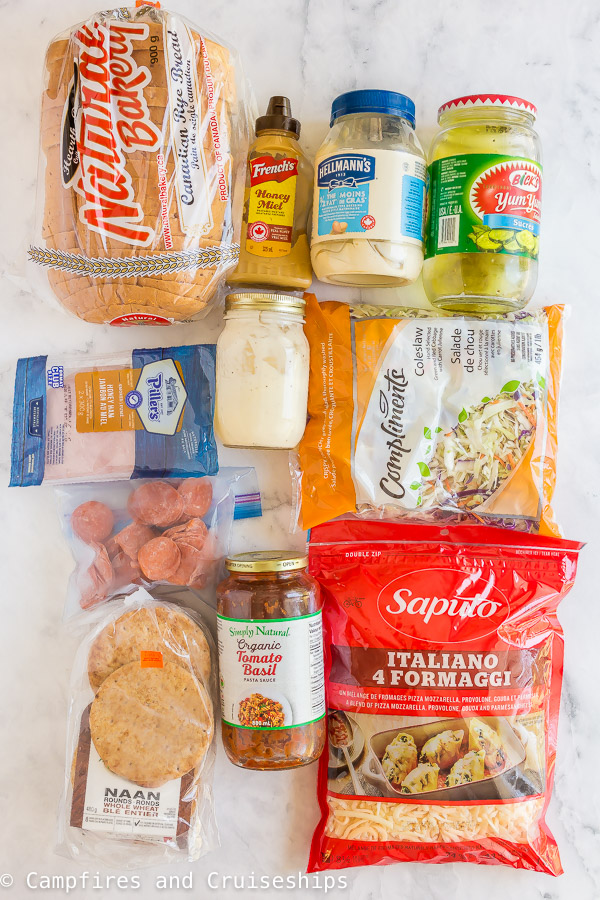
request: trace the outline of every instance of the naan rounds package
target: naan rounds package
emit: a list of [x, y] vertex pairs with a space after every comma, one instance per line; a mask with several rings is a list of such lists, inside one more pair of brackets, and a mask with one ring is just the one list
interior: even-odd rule
[[549, 506], [555, 483], [557, 409], [561, 362], [563, 308], [558, 306], [491, 319], [453, 317], [422, 312], [365, 314], [338, 302], [319, 303], [309, 295], [305, 326], [311, 349], [311, 365], [307, 427], [299, 448], [301, 523], [305, 529], [351, 511], [370, 517], [402, 517], [425, 521], [468, 518], [534, 532], [559, 534]]
[[234, 268], [238, 258], [245, 161], [250, 129], [249, 93], [236, 53], [219, 39], [175, 14], [149, 6], [102, 11], [62, 33], [51, 42], [46, 53], [41, 110], [37, 234], [28, 254], [43, 283], [70, 312], [91, 323], [166, 325], [191, 319], [203, 313], [227, 272]]
[[119, 870], [145, 866], [196, 860], [219, 844], [212, 797], [212, 776], [214, 760], [214, 703], [216, 664], [213, 640], [196, 612], [154, 598], [141, 588], [133, 596], [108, 604], [80, 645], [71, 675], [66, 764], [59, 823], [58, 851], [79, 861], [100, 862]]
[[557, 845], [545, 821], [554, 778], [563, 657], [563, 634], [556, 607], [574, 584], [580, 544], [555, 538], [471, 525], [440, 527], [352, 519], [324, 524], [311, 530], [308, 569], [323, 591], [329, 745], [320, 759], [318, 789], [322, 815], [312, 843], [309, 871], [401, 862], [500, 864], [558, 875], [562, 871]]

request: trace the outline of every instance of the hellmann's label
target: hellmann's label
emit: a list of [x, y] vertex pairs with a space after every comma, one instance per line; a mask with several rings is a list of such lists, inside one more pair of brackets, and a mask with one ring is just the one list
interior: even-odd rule
[[288, 255], [291, 251], [292, 243], [298, 169], [298, 159], [294, 157], [279, 158], [266, 154], [249, 160], [248, 225], [246, 243], [246, 250], [254, 256], [276, 258]]
[[222, 717], [227, 724], [250, 729], [281, 729], [306, 725], [321, 719], [325, 713], [325, 701], [323, 683], [322, 615], [320, 611], [310, 615], [295, 618], [260, 620], [240, 620], [217, 616], [220, 668], [220, 688]]
[[338, 153], [317, 161], [314, 204], [313, 243], [359, 237], [371, 240], [384, 240], [422, 244], [424, 233], [426, 167], [423, 160], [410, 152], [389, 150], [375, 150], [370, 153]]

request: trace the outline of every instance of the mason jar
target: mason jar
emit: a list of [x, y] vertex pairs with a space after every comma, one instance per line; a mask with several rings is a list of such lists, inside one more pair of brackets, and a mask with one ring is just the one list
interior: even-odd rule
[[306, 300], [293, 295], [269, 292], [239, 292], [226, 297], [225, 326], [217, 341], [216, 356], [216, 384], [215, 429], [222, 443], [229, 447], [275, 449], [292, 449], [300, 440], [306, 427], [309, 372], [309, 345], [303, 329]]
[[316, 155], [311, 258], [315, 275], [322, 281], [334, 284], [364, 287], [391, 287], [411, 284], [419, 276], [423, 262], [425, 202], [426, 196], [426, 160], [415, 131], [415, 105], [406, 95], [388, 91], [359, 90], [346, 93], [336, 98], [332, 104], [331, 129]]
[[513, 96], [483, 94], [463, 97], [445, 103], [438, 112], [440, 129], [431, 146], [429, 157], [429, 206], [426, 255], [423, 271], [423, 284], [433, 306], [458, 312], [502, 313], [523, 308], [532, 296], [537, 282], [541, 205], [542, 170], [540, 140], [533, 127], [537, 110], [529, 101]]

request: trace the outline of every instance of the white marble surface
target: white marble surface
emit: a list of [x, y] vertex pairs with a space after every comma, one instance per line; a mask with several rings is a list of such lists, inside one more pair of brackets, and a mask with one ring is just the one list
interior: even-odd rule
[[[600, 896], [599, 665], [600, 608], [597, 602], [600, 474], [598, 240], [600, 132], [599, 7], [596, 0], [522, 0], [506, 5], [464, 0], [423, 2], [324, 0], [226, 0], [214, 4], [177, 0], [176, 9], [238, 46], [262, 108], [272, 92], [288, 94], [303, 125], [303, 143], [313, 154], [326, 130], [330, 102], [336, 94], [352, 88], [381, 87], [406, 92], [417, 101], [418, 132], [425, 144], [432, 136], [437, 106], [448, 98], [485, 89], [523, 95], [537, 103], [545, 160], [544, 217], [540, 280], [534, 303], [557, 301], [571, 303], [561, 408], [559, 483], [556, 505], [566, 536], [588, 541], [576, 586], [560, 613], [566, 636], [565, 678], [555, 791], [548, 818], [560, 846], [566, 874], [558, 879], [498, 867], [405, 865], [346, 871], [347, 886], [328, 895], [361, 900], [383, 896], [433, 900], [484, 896], [489, 900], [594, 900]], [[0, 872], [14, 876], [13, 888], [0, 888], [9, 897], [27, 898], [26, 873], [78, 875], [83, 867], [53, 854], [56, 813], [63, 778], [67, 680], [76, 643], [61, 630], [61, 612], [70, 559], [58, 531], [52, 493], [46, 489], [3, 490], [1, 556], [1, 685]], [[28, 291], [24, 280], [24, 250], [31, 234], [36, 179], [38, 95], [44, 46], [56, 32], [96, 11], [98, 0], [62, 0], [54, 5], [37, 0], [0, 1], [1, 67], [0, 263], [2, 270], [1, 369], [2, 483], [7, 481], [13, 364], [17, 355], [73, 350], [88, 352], [143, 345], [213, 339], [219, 328], [219, 318], [169, 332], [148, 329], [112, 330], [77, 322]], [[223, 846], [195, 866], [179, 865], [169, 871], [182, 877], [192, 871], [194, 889], [157, 890], [158, 869], [142, 874], [142, 890], [75, 888], [70, 896], [223, 896], [323, 896], [323, 878], [319, 888], [244, 890], [230, 886], [216, 892], [207, 881], [208, 875], [296, 875], [304, 870], [317, 812], [315, 797], [316, 765], [291, 774], [247, 773], [228, 764], [220, 747], [214, 789]], [[239, 525], [236, 546], [283, 547], [302, 538], [288, 536], [290, 485], [285, 454], [255, 455], [265, 506], [264, 520]], [[401, 296], [423, 302], [418, 286]], [[225, 462], [248, 459], [240, 453], [228, 453]], [[319, 296], [336, 294], [320, 287]]]

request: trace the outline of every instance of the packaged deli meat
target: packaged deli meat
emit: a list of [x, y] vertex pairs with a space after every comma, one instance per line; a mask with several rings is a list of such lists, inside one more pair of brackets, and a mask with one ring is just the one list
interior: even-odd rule
[[133, 597], [111, 603], [79, 647], [71, 678], [65, 782], [59, 822], [59, 852], [80, 860], [94, 860], [119, 869], [198, 859], [217, 843], [211, 787], [214, 756], [214, 686], [216, 666], [212, 639], [195, 612], [155, 599], [142, 588]]
[[64, 619], [70, 619], [116, 596], [134, 592], [138, 586], [170, 585], [206, 593], [212, 599], [213, 590], [221, 574], [221, 564], [229, 549], [233, 519], [252, 518], [262, 515], [255, 470], [250, 468], [223, 468], [216, 476], [184, 479], [144, 480], [68, 485], [56, 488], [62, 528], [75, 562], [75, 568], [69, 580]]
[[341, 515], [355, 512], [366, 517], [399, 518], [420, 521], [476, 521], [545, 534], [558, 534], [550, 505], [556, 476], [557, 412], [561, 370], [563, 310], [560, 306], [490, 318], [465, 318], [421, 311], [363, 309], [336, 302], [319, 303], [309, 294], [305, 326], [311, 353], [307, 428], [299, 446], [297, 480], [301, 523], [305, 529]]
[[88, 322], [115, 324], [166, 324], [190, 320], [204, 311], [222, 279], [237, 263], [244, 185], [244, 167], [250, 131], [249, 94], [236, 53], [219, 39], [164, 10], [147, 6], [102, 11], [53, 39], [46, 53], [42, 98], [37, 237], [28, 254], [47, 285], [65, 308]]
[[580, 543], [483, 526], [428, 526], [352, 519], [314, 527], [310, 537], [309, 570], [323, 591], [329, 748], [321, 756], [318, 786], [321, 815], [312, 843], [309, 870], [416, 861], [435, 863], [467, 861], [482, 864], [500, 864], [558, 875], [562, 870], [557, 845], [545, 821], [554, 777], [563, 658], [563, 635], [556, 608], [574, 583]]
[[215, 394], [215, 345], [192, 345], [179, 347], [132, 350], [99, 357], [77, 355], [43, 356], [21, 359], [17, 363], [14, 396], [11, 470], [10, 486], [28, 486], [48, 482], [86, 482], [144, 477], [177, 477], [211, 475], [218, 471], [218, 458], [213, 426]]

